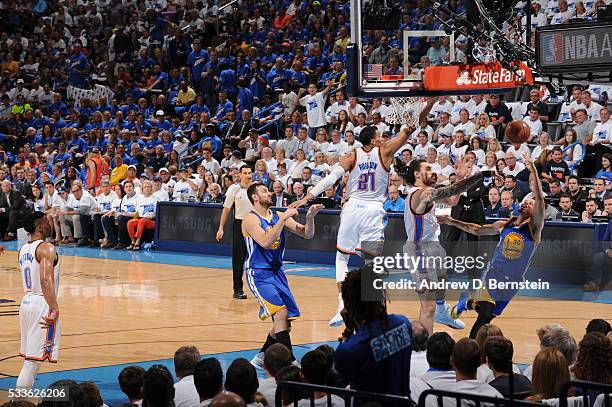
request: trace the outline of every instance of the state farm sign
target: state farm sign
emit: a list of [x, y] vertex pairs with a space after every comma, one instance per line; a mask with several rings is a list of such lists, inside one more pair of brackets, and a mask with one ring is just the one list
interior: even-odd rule
[[513, 63], [516, 69], [506, 69], [499, 62], [488, 64], [473, 64], [446, 66], [438, 66], [426, 68], [424, 74], [424, 89], [434, 91], [458, 90], [481, 89], [494, 89], [520, 87], [526, 85], [534, 85], [533, 76], [531, 70], [524, 63], [520, 62]]

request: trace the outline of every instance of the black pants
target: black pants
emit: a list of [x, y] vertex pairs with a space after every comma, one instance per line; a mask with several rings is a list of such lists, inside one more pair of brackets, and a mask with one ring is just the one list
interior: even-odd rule
[[233, 287], [234, 293], [243, 293], [243, 283], [244, 265], [247, 253], [245, 240], [244, 240], [241, 227], [243, 221], [235, 218], [233, 225], [233, 234], [232, 257], [233, 279]]
[[101, 222], [106, 233], [106, 238], [109, 244], [117, 244], [117, 235], [116, 230], [115, 217], [111, 216], [108, 216], [101, 219]]
[[97, 213], [92, 216], [93, 229], [93, 240], [97, 242], [97, 241], [104, 238], [104, 234], [102, 226], [102, 214], [98, 213]]
[[[132, 218], [124, 216], [118, 216], [117, 226], [115, 226], [115, 218], [111, 216], [108, 217], [105, 217], [102, 221], [104, 224], [104, 228], [107, 233], [106, 237], [109, 243], [115, 244], [117, 243], [130, 244], [131, 240], [129, 237], [127, 230], [127, 222]], [[116, 230], [119, 233], [115, 233]]]
[[82, 237], [86, 239], [91, 239], [92, 237], [92, 228], [93, 224], [92, 223], [92, 219], [91, 215], [80, 215], [80, 220], [82, 231]]
[[119, 216], [118, 219], [118, 237], [119, 243], [127, 244], [131, 244], [131, 240], [128, 233], [127, 228], [127, 224], [129, 220], [133, 219], [133, 218], [125, 216]]
[[17, 223], [18, 219], [22, 218], [22, 211], [11, 210], [9, 211], [0, 213], [0, 231], [3, 233], [11, 233], [16, 236], [17, 227]]

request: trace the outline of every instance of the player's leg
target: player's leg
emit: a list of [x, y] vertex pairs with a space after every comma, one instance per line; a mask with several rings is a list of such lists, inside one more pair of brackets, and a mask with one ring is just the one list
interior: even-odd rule
[[343, 324], [343, 320], [340, 314], [344, 307], [341, 295], [341, 285], [345, 278], [348, 271], [349, 258], [351, 254], [357, 254], [356, 249], [359, 243], [359, 222], [366, 218], [361, 213], [359, 217], [353, 208], [353, 204], [349, 201], [342, 210], [340, 218], [340, 223], [337, 235], [337, 248], [335, 264], [336, 274], [336, 280], [338, 291], [338, 306], [337, 311], [333, 318], [329, 321], [329, 326], [339, 326]]
[[488, 301], [480, 301], [474, 304], [474, 308], [478, 314], [476, 321], [472, 327], [470, 333], [470, 338], [475, 339], [479, 329], [484, 325], [490, 323], [496, 316], [494, 312], [496, 308], [496, 304]]
[[42, 362], [30, 360], [25, 360], [16, 382], [16, 387], [21, 388], [19, 387], [28, 388], [32, 388], [34, 382]]

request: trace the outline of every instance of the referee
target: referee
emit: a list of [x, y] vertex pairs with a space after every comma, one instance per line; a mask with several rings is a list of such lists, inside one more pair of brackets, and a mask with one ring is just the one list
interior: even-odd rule
[[242, 221], [247, 214], [254, 210], [252, 205], [247, 196], [247, 189], [252, 183], [252, 171], [249, 166], [245, 165], [240, 168], [240, 180], [238, 184], [234, 184], [229, 187], [227, 191], [219, 226], [216, 236], [217, 241], [222, 241], [224, 233], [224, 226], [228, 219], [232, 208], [235, 204], [235, 213], [233, 227], [232, 261], [233, 275], [233, 298], [238, 299], [246, 299], [247, 297], [243, 290], [243, 282], [244, 264], [247, 253], [245, 241], [242, 232]]

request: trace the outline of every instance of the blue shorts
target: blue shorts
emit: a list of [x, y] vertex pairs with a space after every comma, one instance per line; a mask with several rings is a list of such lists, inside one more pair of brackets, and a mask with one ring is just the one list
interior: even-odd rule
[[293, 320], [300, 317], [300, 312], [295, 300], [289, 288], [286, 276], [282, 269], [273, 270], [271, 269], [251, 269], [246, 269], [247, 283], [252, 292], [260, 304], [259, 319], [264, 320], [272, 316], [277, 312], [284, 307], [287, 311], [289, 320]]

